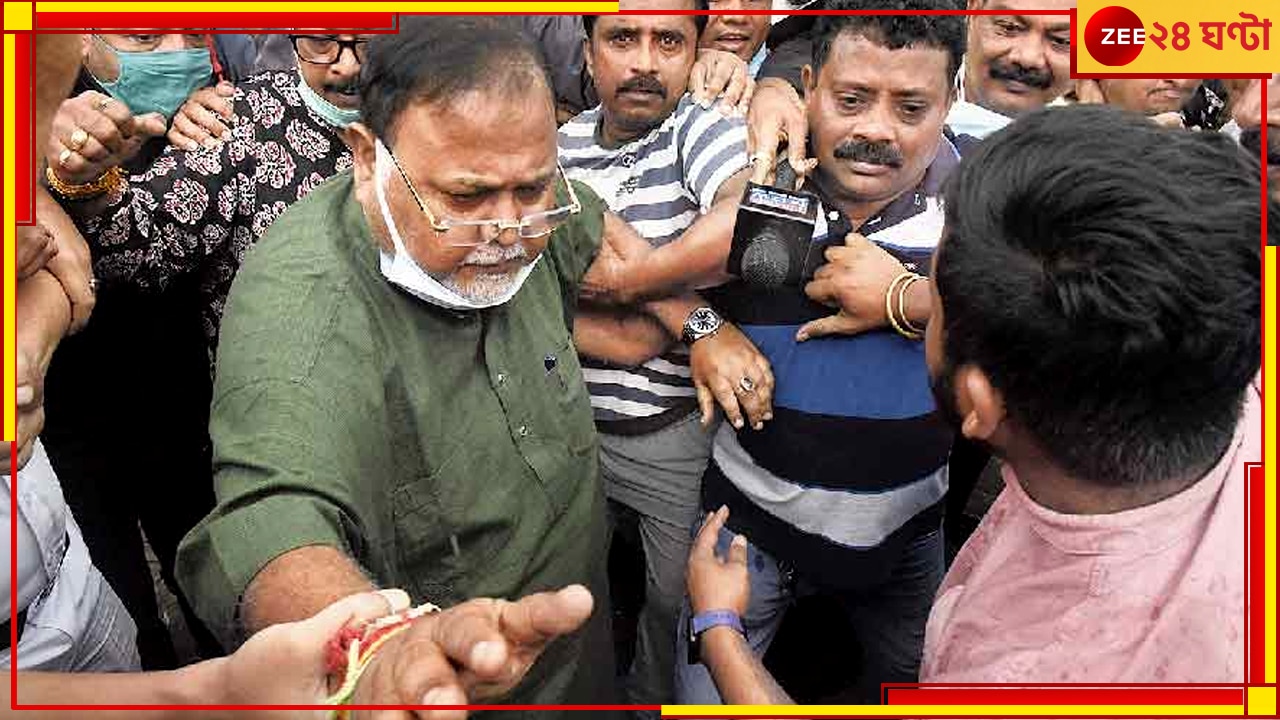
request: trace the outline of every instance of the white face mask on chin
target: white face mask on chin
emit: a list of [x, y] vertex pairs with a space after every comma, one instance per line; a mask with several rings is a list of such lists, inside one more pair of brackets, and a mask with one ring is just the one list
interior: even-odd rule
[[424, 271], [409, 254], [390, 211], [384, 186], [395, 171], [389, 152], [380, 140], [376, 140], [375, 191], [383, 220], [394, 246], [394, 256], [380, 251], [380, 270], [388, 281], [420, 299], [442, 308], [456, 311], [477, 310], [505, 304], [515, 296], [537, 264], [540, 256], [517, 271], [508, 288], [495, 296], [480, 300], [467, 297], [444, 285]]

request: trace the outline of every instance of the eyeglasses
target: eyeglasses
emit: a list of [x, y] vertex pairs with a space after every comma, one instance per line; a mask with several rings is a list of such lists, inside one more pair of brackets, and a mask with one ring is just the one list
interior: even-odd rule
[[[581, 205], [572, 186], [558, 162], [556, 168], [568, 194], [569, 204], [549, 210], [526, 215], [514, 221], [501, 219], [462, 220], [444, 216], [439, 218], [429, 209], [391, 149], [382, 144], [421, 211], [425, 215], [433, 229], [440, 234], [452, 233], [447, 240], [452, 247], [473, 247], [483, 245], [494, 240], [507, 230], [516, 230], [521, 239], [537, 239], [550, 234], [572, 216], [581, 211]], [[485, 233], [484, 228], [493, 228], [493, 232]]]
[[301, 60], [309, 63], [321, 65], [332, 65], [338, 63], [344, 50], [350, 49], [357, 62], [363, 64], [366, 58], [366, 51], [369, 40], [365, 39], [347, 40], [341, 40], [333, 36], [290, 35], [290, 40], [296, 53]]

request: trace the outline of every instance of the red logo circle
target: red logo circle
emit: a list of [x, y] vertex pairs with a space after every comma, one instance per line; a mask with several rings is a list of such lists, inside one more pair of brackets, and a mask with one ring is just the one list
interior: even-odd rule
[[1108, 6], [1096, 12], [1089, 20], [1086, 26], [1084, 36], [1086, 48], [1091, 56], [1101, 64], [1109, 66], [1120, 66], [1129, 64], [1138, 57], [1145, 43], [1145, 31], [1143, 23], [1133, 11], [1121, 6]]

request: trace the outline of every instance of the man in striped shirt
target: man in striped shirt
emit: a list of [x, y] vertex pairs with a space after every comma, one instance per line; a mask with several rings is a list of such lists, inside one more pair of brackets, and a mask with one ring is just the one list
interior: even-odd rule
[[[943, 133], [964, 44], [963, 20], [954, 16], [822, 16], [815, 29], [813, 64], [804, 70], [811, 156], [818, 160], [812, 188], [821, 202], [810, 252], [827, 258], [807, 286], [766, 288], [736, 282], [718, 289], [712, 298], [770, 360], [777, 384], [772, 421], [759, 433], [720, 428], [703, 486], [703, 510], [727, 506], [730, 517], [718, 540], [723, 554], [737, 532], [749, 538], [750, 604], [740, 608], [707, 603], [702, 589], [691, 587], [693, 636], [725, 623], [743, 631], [752, 651], [763, 656], [790, 605], [797, 595], [820, 594], [837, 599], [846, 609], [863, 656], [849, 660], [857, 669], [857, 702], [878, 702], [880, 683], [916, 681], [926, 619], [943, 571], [941, 522], [952, 433], [938, 413], [930, 389], [920, 332], [929, 307], [927, 282], [916, 282], [927, 271], [944, 222], [938, 198], [943, 180], [958, 163], [959, 153]], [[722, 701], [706, 669], [678, 650], [677, 703], [710, 704]], [[893, 317], [886, 316], [886, 298], [893, 300]], [[688, 644], [690, 632], [680, 634], [680, 650]]]
[[[702, 215], [721, 205], [723, 214], [732, 212], [746, 180], [745, 126], [740, 118], [729, 118], [717, 108], [700, 106], [686, 92], [705, 16], [615, 16], [584, 17], [587, 33], [586, 60], [602, 104], [571, 119], [559, 132], [560, 159], [568, 177], [589, 185], [614, 211], [655, 248], [676, 241]], [[711, 433], [698, 423], [698, 399], [690, 377], [689, 355], [682, 345], [656, 358], [637, 357], [637, 367], [624, 367], [592, 360], [593, 333], [602, 342], [618, 341], [622, 334], [610, 331], [610, 319], [579, 314], [574, 334], [583, 357], [583, 371], [601, 435], [601, 468], [615, 518], [627, 522], [637, 519], [647, 563], [646, 601], [640, 617], [635, 661], [628, 684], [631, 703], [662, 704], [671, 698], [676, 629], [691, 528], [697, 517], [700, 480], [709, 456]], [[705, 9], [705, 4], [675, 0], [671, 9]], [[691, 288], [700, 282], [691, 271], [679, 280]], [[721, 225], [726, 239], [731, 225]]]

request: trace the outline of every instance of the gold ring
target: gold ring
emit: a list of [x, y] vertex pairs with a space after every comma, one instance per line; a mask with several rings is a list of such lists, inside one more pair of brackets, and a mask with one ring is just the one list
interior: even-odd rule
[[89, 136], [87, 132], [81, 128], [77, 128], [71, 135], [68, 145], [70, 149], [77, 152], [82, 149], [89, 139]]
[[63, 149], [58, 156], [58, 163], [60, 167], [66, 167], [70, 158], [74, 154], [72, 150], [68, 149]]

